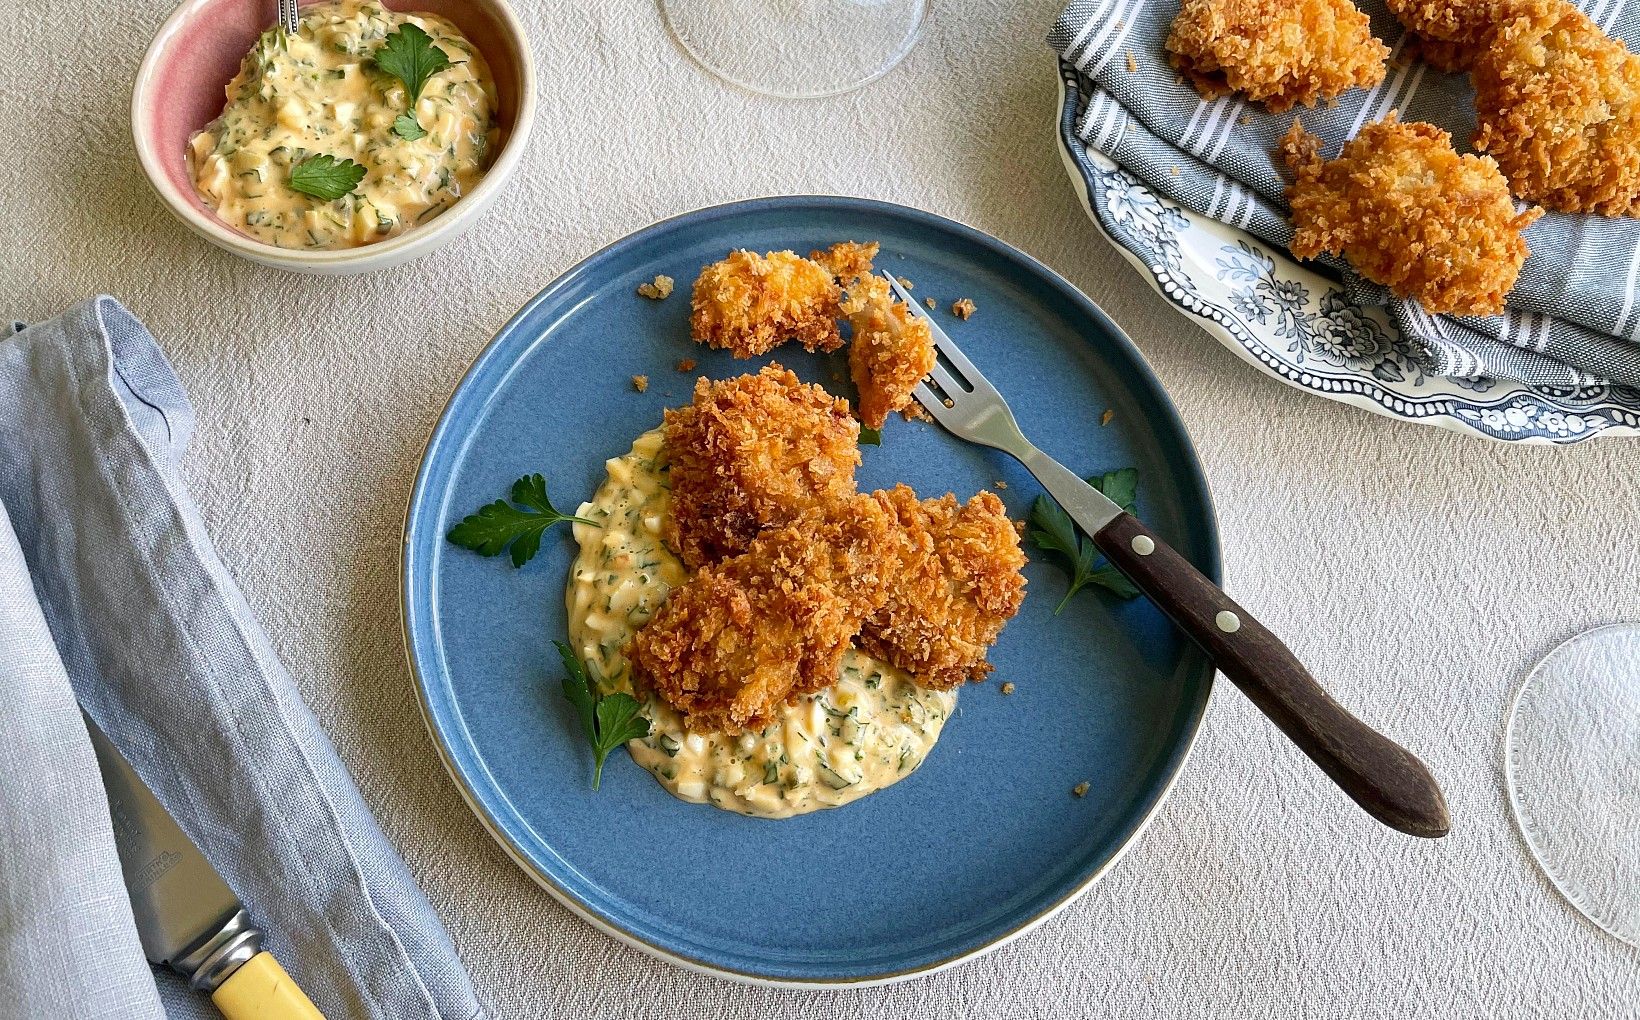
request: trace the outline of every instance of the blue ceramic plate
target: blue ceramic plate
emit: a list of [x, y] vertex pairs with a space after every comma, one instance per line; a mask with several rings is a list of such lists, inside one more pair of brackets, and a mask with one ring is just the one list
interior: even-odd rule
[[[695, 374], [726, 378], [760, 366], [699, 348], [688, 340], [688, 287], [702, 266], [735, 248], [807, 250], [844, 238], [882, 242], [880, 264], [940, 301], [939, 321], [1011, 400], [1023, 427], [1043, 448], [1083, 474], [1135, 465], [1141, 472], [1139, 514], [1210, 576], [1219, 575], [1217, 535], [1210, 500], [1189, 440], [1159, 383], [1118, 328], [1077, 290], [1037, 262], [989, 236], [929, 213], [852, 198], [763, 199], [694, 212], [655, 225], [611, 245], [553, 282], [502, 329], [461, 382], [432, 435], [407, 509], [403, 578], [406, 640], [430, 729], [453, 777], [483, 822], [521, 866], [567, 906], [613, 935], [677, 963], [741, 979], [795, 985], [881, 982], [927, 972], [985, 951], [1032, 927], [1089, 886], [1126, 848], [1156, 811], [1183, 764], [1209, 698], [1211, 666], [1151, 605], [1083, 591], [1055, 618], [1066, 575], [1040, 558], [1028, 566], [1029, 596], [993, 651], [994, 678], [962, 690], [958, 709], [926, 764], [896, 785], [845, 807], [773, 822], [674, 799], [620, 750], [611, 756], [599, 794], [590, 790], [591, 754], [561, 693], [552, 640], [565, 637], [564, 584], [574, 545], [564, 529], [551, 533], [539, 556], [521, 570], [446, 543], [453, 521], [505, 493], [520, 474], [544, 472], [558, 507], [570, 510], [601, 483], [605, 463], [689, 396]], [[927, 426], [892, 420], [863, 458], [861, 489], [906, 481], [926, 496], [996, 487], [1015, 517], [1025, 518], [1038, 487], [1015, 463]], [[776, 354], [807, 379], [848, 394], [843, 356], [808, 356], [794, 346]], [[679, 280], [679, 292], [660, 303], [635, 296], [636, 286], [660, 273]], [[979, 312], [963, 323], [945, 311], [956, 297], [973, 298]], [[699, 360], [693, 375], [674, 370], [683, 357]], [[648, 392], [636, 393], [630, 377], [648, 375]]]

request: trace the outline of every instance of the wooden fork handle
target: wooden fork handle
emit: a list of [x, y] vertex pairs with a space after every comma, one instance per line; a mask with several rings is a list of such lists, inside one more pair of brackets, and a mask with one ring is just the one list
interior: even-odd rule
[[1209, 655], [1217, 669], [1231, 680], [1352, 799], [1385, 825], [1415, 836], [1434, 838], [1448, 834], [1451, 815], [1438, 785], [1424, 764], [1407, 750], [1365, 724], [1327, 694], [1284, 643], [1132, 515], [1124, 512], [1092, 537], [1100, 550]]

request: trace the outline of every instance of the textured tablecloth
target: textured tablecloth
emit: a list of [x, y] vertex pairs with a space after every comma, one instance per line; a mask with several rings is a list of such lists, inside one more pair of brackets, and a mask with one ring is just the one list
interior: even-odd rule
[[[1563, 638], [1595, 624], [1640, 619], [1640, 442], [1604, 439], [1572, 449], [1508, 448], [1323, 402], [1260, 376], [1154, 297], [1080, 212], [1055, 147], [1056, 67], [1041, 39], [1062, 0], [947, 0], [937, 4], [928, 36], [897, 73], [856, 95], [795, 105], [739, 94], [708, 78], [673, 50], [651, 0], [520, 3], [542, 68], [544, 99], [535, 141], [500, 211], [469, 239], [394, 274], [342, 281], [299, 278], [252, 266], [187, 235], [151, 197], [129, 145], [127, 102], [132, 71], [170, 0], [46, 2], [0, 4], [0, 33], [16, 44], [0, 75], [0, 308], [39, 319], [99, 290], [120, 296], [165, 344], [197, 408], [198, 431], [184, 469], [218, 548], [375, 810], [443, 917], [495, 1017], [979, 1017], [1633, 1017], [1640, 1013], [1640, 954], [1596, 931], [1559, 900], [1531, 864], [1509, 817], [1498, 764], [1509, 698], [1528, 667]], [[603, 244], [658, 217], [727, 199], [795, 192], [837, 192], [909, 203], [974, 224], [1038, 256], [1083, 288], [1129, 331], [1170, 390], [1195, 438], [1219, 507], [1230, 589], [1285, 637], [1339, 697], [1416, 748], [1445, 781], [1457, 828], [1434, 844], [1390, 835], [1352, 807], [1227, 684], [1217, 694], [1187, 773], [1145, 837], [1088, 895], [1036, 932], [978, 962], [898, 987], [824, 994], [750, 989], [675, 970], [612, 941], [568, 914], [510, 863], [463, 805], [425, 735], [401, 649], [396, 579], [402, 505], [428, 432], [451, 386], [497, 326], [551, 277]]]

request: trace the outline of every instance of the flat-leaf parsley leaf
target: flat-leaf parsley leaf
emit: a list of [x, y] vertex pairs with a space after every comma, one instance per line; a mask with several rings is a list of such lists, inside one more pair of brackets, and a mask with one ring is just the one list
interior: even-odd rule
[[397, 115], [392, 125], [393, 133], [403, 139], [411, 141], [418, 140], [427, 134], [414, 116], [408, 113]]
[[583, 731], [596, 756], [592, 786], [595, 791], [599, 789], [602, 769], [608, 754], [628, 741], [646, 736], [650, 733], [650, 722], [639, 714], [641, 706], [634, 698], [622, 691], [600, 696], [595, 685], [589, 682], [584, 664], [564, 642], [554, 641], [566, 671], [562, 684], [565, 697], [574, 705]]
[[[1137, 598], [1142, 593], [1120, 571], [1104, 563], [1091, 539], [1081, 535], [1067, 513], [1049, 496], [1041, 495], [1034, 503], [1031, 514], [1031, 540], [1039, 549], [1061, 555], [1071, 575], [1071, 582], [1065, 595], [1053, 612], [1058, 615], [1073, 595], [1091, 583], [1125, 599]], [[1088, 483], [1129, 513], [1133, 512], [1136, 497], [1138, 472], [1131, 467], [1088, 479]]]
[[419, 26], [407, 22], [387, 36], [375, 56], [375, 63], [383, 71], [399, 79], [405, 85], [411, 107], [418, 101], [426, 82], [431, 76], [451, 67], [452, 63], [442, 49], [434, 45], [432, 38]]
[[291, 166], [289, 174], [289, 185], [293, 190], [326, 201], [334, 201], [347, 195], [354, 190], [366, 174], [365, 167], [349, 159], [338, 159], [327, 154], [318, 154], [302, 160]]
[[520, 509], [501, 499], [484, 506], [458, 523], [447, 535], [449, 541], [487, 556], [497, 556], [510, 545], [512, 564], [520, 568], [537, 554], [544, 531], [557, 523], [567, 521], [597, 526], [597, 522], [558, 512], [548, 499], [545, 479], [540, 473], [518, 478], [511, 490], [512, 500], [528, 509]]

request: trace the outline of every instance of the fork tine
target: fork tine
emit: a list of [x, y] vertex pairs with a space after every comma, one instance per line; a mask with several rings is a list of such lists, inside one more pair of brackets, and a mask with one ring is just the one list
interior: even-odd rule
[[953, 340], [930, 320], [929, 325], [934, 336], [936, 349], [969, 381], [971, 386], [976, 389], [991, 389], [989, 382], [976, 366], [965, 356]]
[[967, 390], [944, 366], [936, 362], [928, 376], [952, 399], [955, 400], [966, 394]]
[[941, 399], [926, 382], [920, 382], [913, 388], [913, 395], [922, 406], [938, 421], [944, 423], [944, 416], [948, 410]]
[[[937, 350], [963, 375], [969, 389], [994, 392], [994, 388], [974, 364], [964, 355], [956, 344], [937, 323], [915, 300], [910, 293], [890, 274], [885, 271], [884, 274], [897, 296], [916, 314], [927, 322]], [[950, 387], [941, 381], [942, 386], [949, 391]]]
[[883, 269], [882, 274], [901, 301], [914, 310], [921, 312], [915, 300], [908, 290], [889, 272]]

